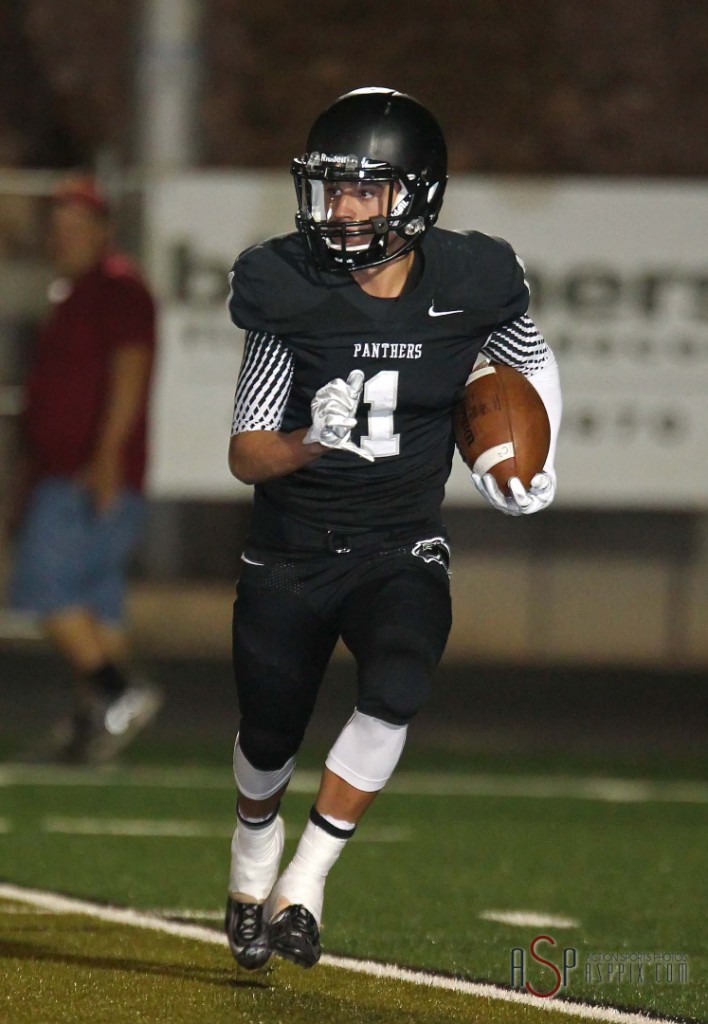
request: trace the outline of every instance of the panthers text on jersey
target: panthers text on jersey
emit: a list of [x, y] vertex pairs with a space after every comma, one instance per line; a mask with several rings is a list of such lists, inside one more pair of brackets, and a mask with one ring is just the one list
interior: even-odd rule
[[365, 382], [352, 439], [376, 457], [371, 464], [350, 452], [333, 450], [296, 472], [256, 485], [254, 520], [260, 504], [326, 529], [362, 530], [404, 526], [438, 516], [454, 454], [453, 411], [479, 352], [514, 366], [529, 376], [544, 365], [550, 350], [527, 314], [529, 295], [521, 263], [507, 242], [476, 232], [453, 232], [433, 227], [424, 237], [419, 250], [420, 272], [417, 282], [397, 299], [383, 299], [366, 294], [349, 275], [325, 274], [314, 269], [298, 233], [279, 236], [246, 250], [236, 261], [231, 276], [230, 312], [233, 322], [246, 331], [246, 345], [236, 392], [232, 433], [253, 430], [294, 430], [311, 424], [310, 404], [317, 390], [335, 377], [345, 379], [354, 368], [364, 371]]

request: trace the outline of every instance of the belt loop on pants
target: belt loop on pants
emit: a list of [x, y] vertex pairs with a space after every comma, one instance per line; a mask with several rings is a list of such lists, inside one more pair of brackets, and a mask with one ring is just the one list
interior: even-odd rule
[[351, 553], [351, 548], [349, 538], [345, 535], [336, 532], [332, 530], [327, 530], [327, 549], [333, 553], [340, 554]]

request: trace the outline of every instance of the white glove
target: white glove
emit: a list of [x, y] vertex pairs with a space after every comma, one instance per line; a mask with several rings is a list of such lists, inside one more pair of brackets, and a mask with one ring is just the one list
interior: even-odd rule
[[339, 378], [332, 380], [317, 391], [311, 403], [312, 424], [304, 438], [304, 443], [318, 443], [333, 449], [350, 451], [367, 460], [373, 462], [375, 457], [351, 441], [351, 429], [357, 424], [356, 413], [364, 385], [364, 373], [360, 370], [353, 370], [349, 375], [346, 382]]
[[479, 493], [495, 508], [505, 514], [513, 516], [528, 515], [539, 511], [551, 504], [555, 495], [556, 485], [555, 472], [543, 471], [533, 476], [528, 492], [517, 477], [510, 478], [508, 485], [512, 496], [504, 495], [490, 472], [482, 476], [472, 472], [472, 480]]

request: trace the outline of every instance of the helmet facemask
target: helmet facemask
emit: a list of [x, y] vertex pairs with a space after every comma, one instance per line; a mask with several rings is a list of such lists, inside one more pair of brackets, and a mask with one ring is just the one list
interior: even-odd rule
[[[346, 272], [380, 265], [398, 258], [412, 249], [432, 221], [424, 216], [425, 206], [420, 200], [432, 199], [437, 188], [437, 183], [429, 184], [385, 162], [376, 162], [353, 155], [332, 157], [315, 152], [294, 160], [292, 168], [298, 199], [297, 225], [304, 237], [314, 261], [319, 269], [335, 272]], [[368, 220], [356, 221], [332, 220], [325, 186], [336, 181], [388, 185], [386, 204], [381, 214]]]

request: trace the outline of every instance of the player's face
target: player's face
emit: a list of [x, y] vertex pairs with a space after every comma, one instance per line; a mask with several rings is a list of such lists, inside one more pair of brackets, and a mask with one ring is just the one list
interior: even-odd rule
[[389, 195], [391, 183], [359, 182], [343, 182], [326, 182], [325, 188], [328, 216], [328, 221], [334, 222], [355, 221], [365, 221], [377, 216], [386, 215], [389, 209]]
[[56, 204], [52, 209], [50, 221], [50, 241], [53, 259], [59, 271], [71, 277], [75, 277], [83, 273], [97, 263], [107, 243], [108, 237], [107, 223], [104, 217], [83, 203], [70, 201]]
[[[399, 190], [398, 186], [390, 182], [379, 183], [367, 181], [339, 181], [324, 183], [328, 223], [365, 222], [374, 217], [387, 216], [394, 204], [396, 196]], [[352, 235], [352, 241], [348, 248], [354, 250], [367, 248], [373, 237], [372, 232], [362, 232], [356, 229], [351, 229], [346, 232]]]

